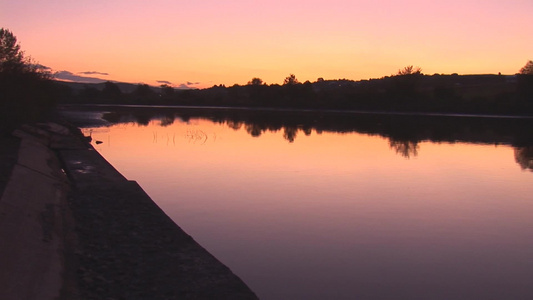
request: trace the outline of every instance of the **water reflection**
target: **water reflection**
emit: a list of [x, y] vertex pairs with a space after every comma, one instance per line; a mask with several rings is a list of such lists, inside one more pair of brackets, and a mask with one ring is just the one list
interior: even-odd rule
[[[191, 143], [195, 143], [202, 145], [206, 143], [208, 141], [209, 137], [204, 131], [195, 129], [188, 129], [186, 135], [186, 139]], [[213, 135], [214, 139], [216, 139], [216, 135]]]
[[390, 147], [395, 150], [396, 153], [406, 158], [415, 157], [418, 155], [418, 150], [419, 146], [417, 141], [401, 140], [395, 140], [391, 139], [389, 142]]
[[[103, 114], [103, 119], [112, 124], [124, 122], [134, 122], [140, 126], [146, 126], [152, 121], [157, 121], [164, 127], [171, 125], [178, 119], [188, 123], [191, 119], [206, 119], [219, 124], [224, 124], [235, 130], [240, 130], [243, 126], [247, 133], [254, 137], [259, 137], [265, 133], [282, 131], [284, 139], [290, 143], [295, 142], [299, 134], [308, 136], [314, 131], [318, 134], [324, 132], [347, 133], [355, 132], [381, 136], [388, 139], [390, 148], [400, 155], [406, 158], [416, 157], [419, 152], [419, 143], [424, 141], [453, 143], [460, 142], [514, 146], [517, 163], [524, 169], [531, 169], [531, 156], [529, 148], [533, 143], [533, 132], [527, 128], [532, 128], [533, 119], [461, 117], [433, 116], [379, 115], [318, 112], [240, 110], [222, 109], [167, 109], [123, 107]], [[203, 139], [197, 136], [190, 139]]]
[[533, 147], [515, 147], [514, 149], [515, 159], [522, 169], [525, 170], [533, 171]]
[[93, 139], [105, 142], [94, 147], [129, 179], [136, 180], [166, 213], [187, 232], [243, 279], [263, 299], [531, 299], [533, 295], [533, 230], [531, 187], [532, 173], [521, 171], [517, 164], [530, 170], [532, 144], [528, 144], [530, 124], [521, 120], [484, 120], [462, 121], [458, 118], [422, 118], [286, 112], [282, 113], [242, 112], [154, 111], [147, 126], [147, 112], [139, 110], [105, 114], [114, 124], [104, 129], [91, 127]]

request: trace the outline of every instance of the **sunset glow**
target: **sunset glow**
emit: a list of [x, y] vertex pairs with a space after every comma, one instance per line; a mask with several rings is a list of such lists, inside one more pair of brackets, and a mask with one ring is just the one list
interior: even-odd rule
[[345, 78], [354, 80], [376, 78], [393, 74], [406, 65], [420, 66], [425, 74], [441, 73], [478, 74], [494, 73], [515, 74], [528, 60], [533, 59], [532, 21], [533, 2], [529, 0], [487, 1], [474, 0], [426, 1], [415, 0], [353, 1], [344, 0], [322, 1], [178, 1], [160, 0], [148, 1], [49, 1], [21, 0], [0, 2], [0, 25], [16, 34], [24, 52], [54, 71], [67, 71], [79, 76], [95, 77], [110, 80], [157, 85], [167, 81], [176, 87], [209, 87], [215, 84], [245, 84], [254, 77], [259, 77], [267, 83], [282, 83], [287, 74], [294, 73], [300, 81], [314, 81], [318, 78], [333, 79]]
[[[237, 124], [197, 118], [181, 119], [178, 113], [170, 124], [167, 118], [140, 124], [134, 122], [114, 124], [108, 127], [84, 128], [84, 134], [92, 136], [94, 147], [128, 179], [136, 180], [164, 212], [204, 247], [243, 279], [261, 299], [425, 299], [490, 299], [495, 295], [506, 295], [508, 299], [524, 299], [531, 294], [533, 229], [530, 171], [522, 170], [516, 159], [512, 145], [457, 142], [419, 141], [417, 155], [405, 157], [390, 146], [393, 139], [382, 135], [348, 130], [344, 132], [311, 129], [305, 134], [301, 129], [292, 143], [285, 138], [284, 129], [265, 131], [254, 137], [247, 130], [252, 123]], [[456, 137], [465, 137], [458, 131]]]

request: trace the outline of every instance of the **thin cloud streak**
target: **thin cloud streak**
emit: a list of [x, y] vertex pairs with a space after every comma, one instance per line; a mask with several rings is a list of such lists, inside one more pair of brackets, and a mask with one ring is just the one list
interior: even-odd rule
[[39, 70], [47, 71], [51, 71], [52, 69], [50, 67], [42, 65], [43, 64], [36, 63], [38, 64], [31, 64], [31, 68], [32, 67]]
[[62, 71], [54, 72], [53, 77], [60, 80], [62, 80], [75, 82], [86, 83], [101, 83], [107, 81], [107, 80], [95, 77], [81, 76], [65, 70]]
[[195, 89], [199, 87], [196, 87], [202, 83], [200, 82], [195, 82], [187, 81], [186, 83], [182, 83], [177, 86], [178, 89]]
[[76, 74], [91, 75], [99, 75], [108, 76], [109, 74], [109, 73], [93, 71], [85, 71], [83, 72], [79, 72]]

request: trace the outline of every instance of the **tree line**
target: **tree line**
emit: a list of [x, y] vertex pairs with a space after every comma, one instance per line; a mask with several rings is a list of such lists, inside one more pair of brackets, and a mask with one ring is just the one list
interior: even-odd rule
[[408, 66], [399, 70], [397, 74], [376, 79], [355, 81], [346, 79], [338, 80], [325, 80], [321, 78], [314, 82], [300, 82], [294, 74], [287, 76], [282, 84], [267, 84], [260, 78], [254, 77], [245, 85], [234, 85], [229, 87], [218, 85], [204, 89], [179, 90], [167, 85], [156, 88], [141, 83], [130, 93], [122, 92], [117, 83], [107, 82], [98, 86], [88, 85], [69, 96], [66, 102], [75, 103], [94, 103], [175, 105], [284, 108], [307, 109], [368, 110], [399, 112], [405, 111], [418, 112], [467, 113], [476, 114], [533, 114], [533, 62], [529, 61], [517, 74], [512, 76], [500, 75], [445, 75], [441, 74], [425, 75], [419, 67]]
[[419, 67], [407, 66], [393, 75], [375, 79], [355, 81], [346, 79], [336, 80], [325, 80], [321, 77], [314, 82], [300, 82], [294, 74], [287, 75], [282, 84], [267, 84], [260, 78], [254, 77], [245, 85], [236, 84], [232, 86], [216, 85], [210, 88], [200, 89], [178, 90], [166, 84], [156, 88], [145, 84], [138, 84], [133, 91], [127, 93], [121, 90], [118, 83], [108, 81], [99, 85], [86, 85], [78, 89], [64, 82], [56, 81], [48, 69], [40, 65], [22, 51], [13, 32], [0, 27], [0, 129], [10, 128], [20, 123], [44, 118], [56, 103], [90, 103], [205, 106], [255, 107], [309, 109], [361, 110], [428, 112], [511, 114], [533, 115], [533, 61], [529, 61], [515, 76], [491, 75], [445, 75], [439, 74], [425, 75]]

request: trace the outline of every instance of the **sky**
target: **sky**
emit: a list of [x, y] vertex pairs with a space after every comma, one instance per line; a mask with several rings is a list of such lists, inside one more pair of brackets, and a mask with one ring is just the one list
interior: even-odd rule
[[409, 65], [419, 66], [424, 74], [498, 74], [516, 74], [533, 56], [532, 22], [533, 0], [449, 0], [445, 1], [393, 0], [266, 1], [240, 0], [229, 1], [219, 0], [142, 0], [47, 0], [0, 0], [0, 26], [12, 30], [26, 54], [65, 79], [93, 81], [98, 79], [155, 85], [167, 83], [175, 87], [203, 88], [221, 84], [245, 84], [256, 76], [268, 84], [281, 83], [290, 74], [295, 74], [299, 81], [315, 81], [319, 78], [360, 80], [388, 76]]

